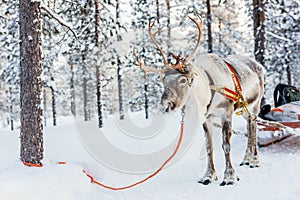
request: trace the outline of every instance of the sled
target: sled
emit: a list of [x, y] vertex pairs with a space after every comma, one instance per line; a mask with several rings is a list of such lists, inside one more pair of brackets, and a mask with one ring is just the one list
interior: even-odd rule
[[[300, 141], [300, 136], [295, 133], [300, 132], [300, 101], [294, 101], [296, 102], [291, 102], [280, 106], [273, 109], [271, 111], [264, 115], [264, 119], [278, 122], [289, 128], [286, 129], [270, 126], [260, 123], [258, 123], [258, 147], [265, 147], [279, 142], [283, 145], [286, 138], [292, 137], [296, 141]], [[300, 143], [294, 143], [288, 142], [290, 143], [286, 143], [290, 145], [292, 144], [300, 147]], [[286, 140], [289, 141], [291, 140]]]

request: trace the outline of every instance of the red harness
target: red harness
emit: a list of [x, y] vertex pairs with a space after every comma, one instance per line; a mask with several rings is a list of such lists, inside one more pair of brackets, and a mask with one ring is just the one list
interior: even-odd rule
[[225, 63], [230, 72], [231, 73], [235, 88], [235, 91], [232, 90], [226, 87], [219, 87], [212, 85], [210, 85], [210, 88], [220, 93], [225, 97], [235, 102], [236, 103], [235, 108], [235, 110], [239, 108], [241, 108], [241, 110], [236, 112], [237, 115], [241, 115], [245, 112], [247, 112], [248, 116], [254, 121], [256, 120], [256, 116], [253, 116], [249, 110], [247, 106], [248, 106], [248, 104], [246, 100], [243, 96], [242, 93], [242, 89], [240, 83], [236, 74], [234, 70], [230, 64], [225, 61]]
[[225, 63], [231, 73], [232, 77], [235, 87], [235, 91], [232, 90], [228, 88], [224, 87], [222, 88], [223, 90], [222, 94], [227, 98], [233, 101], [238, 101], [240, 97], [240, 95], [242, 91], [242, 89], [239, 81], [236, 74], [231, 65], [226, 62]]

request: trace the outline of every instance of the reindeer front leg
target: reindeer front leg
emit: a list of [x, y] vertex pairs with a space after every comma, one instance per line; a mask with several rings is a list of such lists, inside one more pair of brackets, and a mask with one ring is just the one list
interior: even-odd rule
[[247, 120], [247, 125], [248, 141], [246, 153], [242, 162], [240, 165], [248, 165], [252, 168], [260, 166], [259, 165], [258, 155], [257, 148], [257, 138], [256, 136], [257, 126], [256, 122], [252, 120], [251, 116], [249, 116]]
[[207, 159], [208, 157], [207, 165], [207, 169], [205, 173], [202, 178], [197, 182], [202, 184], [207, 185], [214, 181], [218, 180], [216, 174], [214, 165], [213, 160], [213, 152], [212, 133], [212, 129], [213, 125], [212, 120], [212, 116], [209, 116], [203, 125], [204, 132], [205, 134], [206, 143]]
[[232, 123], [232, 116], [227, 115], [227, 116], [223, 123], [222, 124], [222, 137], [223, 141], [222, 146], [225, 156], [225, 160], [226, 168], [224, 173], [224, 177], [223, 182], [219, 185], [221, 186], [228, 185], [232, 185], [234, 182], [239, 180], [239, 179], [235, 174], [235, 172], [232, 166], [230, 155], [230, 141], [232, 133], [231, 127]]

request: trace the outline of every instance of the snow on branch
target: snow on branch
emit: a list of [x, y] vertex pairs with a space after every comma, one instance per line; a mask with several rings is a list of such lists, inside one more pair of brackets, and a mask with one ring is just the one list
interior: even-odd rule
[[8, 20], [8, 18], [4, 16], [0, 15], [0, 18], [2, 18], [6, 20]]
[[73, 28], [73, 26], [69, 23], [67, 22], [54, 12], [43, 3], [41, 3], [41, 9], [42, 9], [47, 12], [48, 15], [58, 21], [61, 25], [66, 27], [67, 28], [72, 32], [76, 39], [78, 39], [77, 35]]
[[291, 42], [291, 40], [284, 37], [279, 36], [271, 32], [267, 31], [266, 30], [266, 34], [271, 36], [277, 39], [282, 40], [289, 42]]

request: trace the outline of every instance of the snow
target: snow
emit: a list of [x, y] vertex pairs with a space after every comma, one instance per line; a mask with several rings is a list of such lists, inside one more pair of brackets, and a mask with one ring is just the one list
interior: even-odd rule
[[[206, 186], [196, 183], [206, 168], [206, 158], [203, 152], [203, 134], [199, 132], [188, 150], [180, 158], [147, 182], [133, 188], [122, 191], [112, 191], [102, 188], [95, 184], [90, 183], [90, 179], [81, 171], [84, 169], [94, 176], [96, 180], [117, 187], [127, 185], [144, 178], [148, 174], [133, 174], [115, 171], [103, 165], [91, 156], [83, 145], [77, 131], [76, 120], [71, 118], [61, 118], [57, 127], [47, 126], [44, 130], [44, 143], [45, 153], [42, 168], [26, 167], [19, 161], [19, 131], [12, 132], [4, 130], [0, 131], [0, 199], [18, 200], [23, 199], [41, 200], [66, 199], [74, 200], [119, 199], [203, 199], [215, 200], [238, 199], [248, 200], [259, 199], [263, 200], [272, 199], [297, 200], [300, 196], [300, 159], [299, 152], [279, 152], [274, 149], [260, 149], [260, 167], [252, 169], [238, 166], [245, 152], [246, 138], [239, 135], [232, 135], [232, 161], [240, 181], [231, 186], [219, 186], [223, 176], [224, 166], [224, 158], [221, 148], [219, 135], [215, 134], [215, 163], [219, 181]], [[115, 125], [115, 117], [109, 117], [105, 122], [105, 131], [117, 131]], [[234, 128], [243, 131], [245, 123], [242, 118], [234, 117]], [[170, 127], [166, 125], [162, 131], [173, 130], [177, 125]], [[173, 114], [167, 120], [175, 121], [179, 118]], [[66, 165], [55, 164], [59, 161], [66, 161]], [[161, 141], [165, 139], [169, 142], [166, 137], [161, 137]], [[138, 119], [134, 115], [133, 120]], [[142, 123], [144, 120], [139, 119]]]

